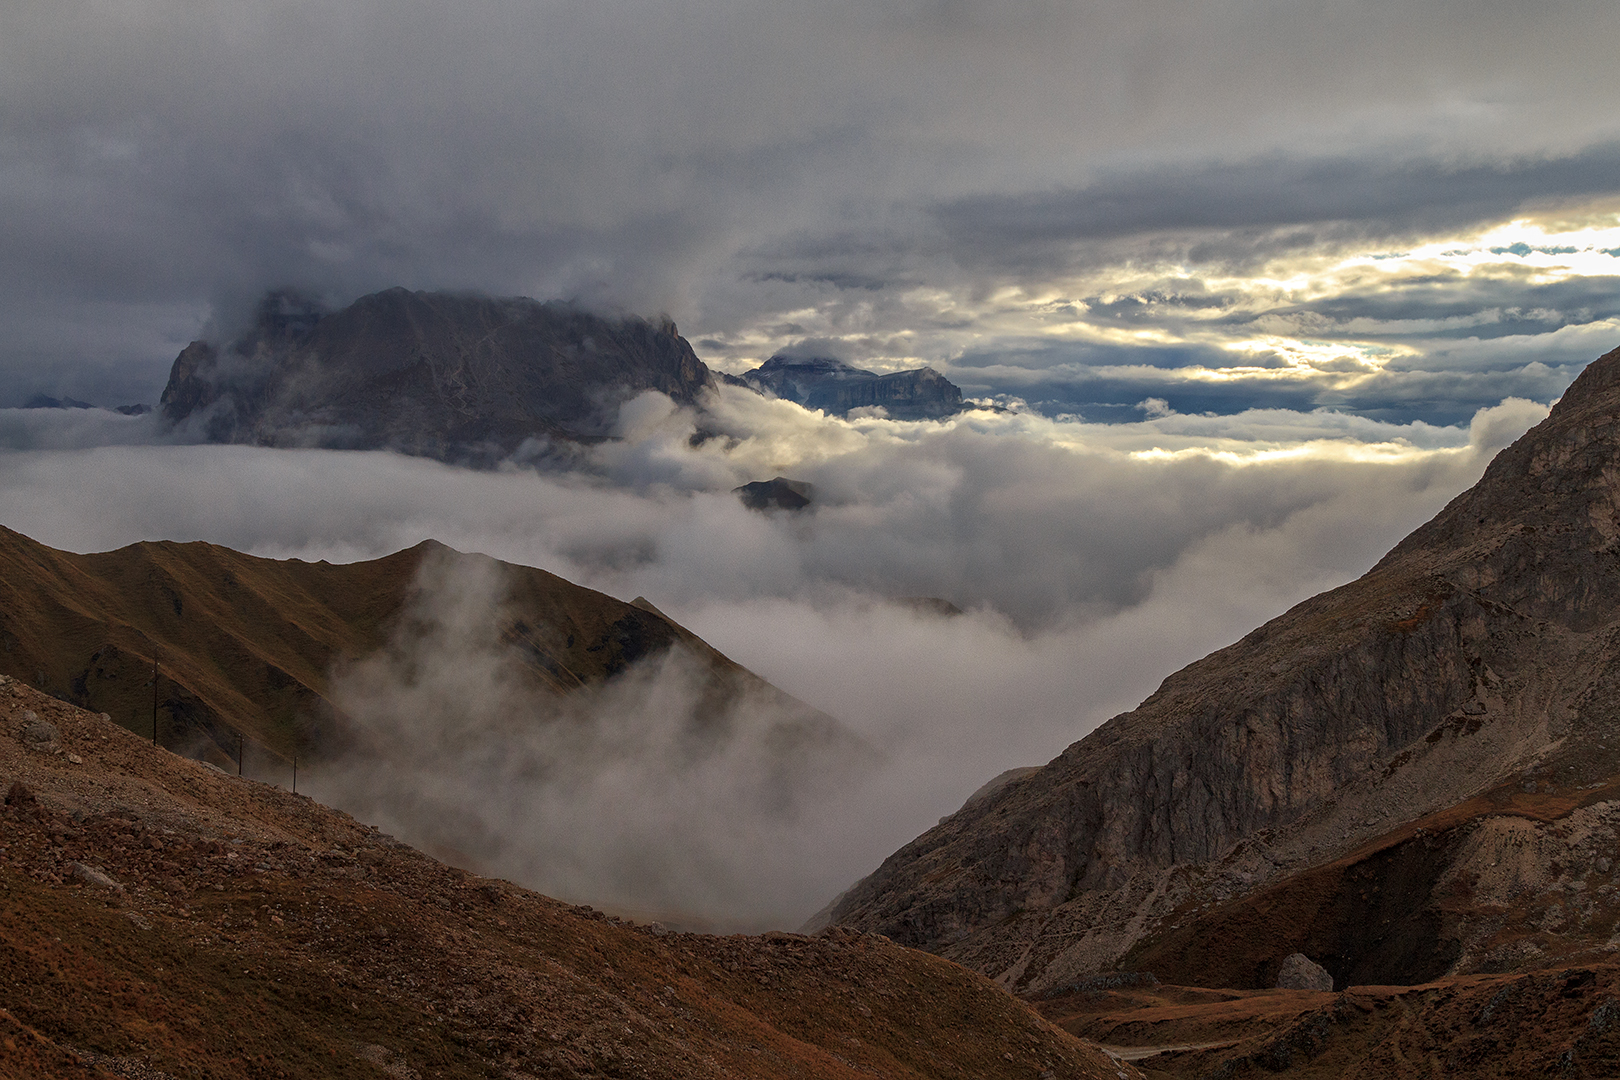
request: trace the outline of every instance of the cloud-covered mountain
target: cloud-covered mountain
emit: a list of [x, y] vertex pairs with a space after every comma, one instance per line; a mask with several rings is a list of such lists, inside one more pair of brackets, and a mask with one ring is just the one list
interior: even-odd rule
[[252, 328], [225, 346], [193, 341], [177, 358], [162, 397], [163, 416], [172, 424], [187, 425], [211, 441], [286, 446], [387, 449], [443, 459], [488, 463], [528, 447], [540, 454], [549, 440], [594, 440], [612, 435], [623, 401], [652, 389], [690, 406], [715, 380], [670, 321], [604, 317], [565, 305], [395, 288], [361, 298], [335, 313], [286, 293], [272, 293], [261, 302]]
[[106, 404], [154, 399], [173, 356], [209, 324], [228, 332], [264, 289], [294, 283], [341, 303], [392, 285], [577, 299], [622, 310], [673, 313], [709, 363], [735, 373], [814, 339], [854, 365], [881, 371], [930, 364], [974, 398], [1007, 393], [1049, 412], [1116, 421], [1147, 397], [1183, 412], [1332, 408], [1453, 424], [1509, 395], [1551, 401], [1614, 327], [1616, 131], [1612, 102], [1589, 86], [1620, 16], [1600, 0], [1568, 0], [1553, 24], [1528, 26], [1520, 6], [1486, 2], [1463, 21], [1375, 0], [1351, 0], [1328, 14], [1267, 0], [1213, 6], [903, 3], [878, 9], [832, 0], [793, 7], [683, 0], [652, 13], [624, 4], [480, 3], [465, 12], [347, 0], [320, 8], [270, 0], [263, 16], [138, 2], [117, 22], [75, 15], [78, 5], [28, 5], [6, 26], [0, 196], [0, 408], [40, 393]]

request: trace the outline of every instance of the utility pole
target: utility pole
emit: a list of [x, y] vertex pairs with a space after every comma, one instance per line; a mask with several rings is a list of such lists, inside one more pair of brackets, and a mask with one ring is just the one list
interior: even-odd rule
[[295, 795], [297, 791], [297, 759], [295, 755], [292, 759], [292, 791]]
[[158, 741], [158, 709], [159, 693], [158, 688], [159, 668], [158, 661], [154, 650], [152, 684], [153, 688], [152, 709], [152, 743], [155, 748]]
[[243, 735], [238, 731], [238, 773], [239, 777], [243, 775]]

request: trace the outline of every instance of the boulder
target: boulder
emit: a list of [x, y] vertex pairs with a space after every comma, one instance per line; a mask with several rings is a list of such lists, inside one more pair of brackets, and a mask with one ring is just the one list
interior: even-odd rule
[[1323, 967], [1315, 963], [1302, 953], [1296, 952], [1285, 958], [1280, 966], [1276, 985], [1277, 989], [1292, 989], [1318, 991], [1333, 991], [1334, 983], [1331, 974]]
[[73, 862], [70, 867], [72, 875], [75, 879], [87, 885], [114, 890], [122, 890], [123, 886], [100, 869], [78, 862]]

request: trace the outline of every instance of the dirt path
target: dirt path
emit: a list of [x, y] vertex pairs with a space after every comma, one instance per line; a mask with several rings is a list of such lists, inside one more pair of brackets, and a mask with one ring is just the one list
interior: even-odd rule
[[1223, 1048], [1236, 1045], [1239, 1040], [1226, 1040], [1228, 1041], [1187, 1044], [1166, 1044], [1143, 1046], [1117, 1046], [1097, 1044], [1105, 1053], [1119, 1061], [1137, 1061], [1166, 1052], [1191, 1051]]

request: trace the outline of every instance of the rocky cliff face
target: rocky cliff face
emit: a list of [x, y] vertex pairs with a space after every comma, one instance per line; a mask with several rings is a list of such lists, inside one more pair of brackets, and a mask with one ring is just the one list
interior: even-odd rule
[[592, 440], [611, 435], [621, 402], [647, 389], [690, 405], [715, 379], [668, 320], [609, 319], [559, 304], [458, 294], [412, 292], [397, 288], [359, 299], [343, 310], [329, 313], [290, 294], [271, 294], [262, 303], [253, 329], [225, 347], [194, 341], [176, 359], [161, 404], [170, 423], [190, 423], [212, 441], [269, 445], [398, 450], [407, 453], [481, 465], [508, 456], [530, 439]]
[[827, 358], [802, 359], [777, 356], [739, 377], [727, 377], [727, 381], [835, 415], [846, 415], [856, 408], [881, 407], [891, 418], [907, 420], [936, 419], [956, 414], [964, 408], [961, 390], [931, 367], [881, 375]]
[[[1168, 934], [1185, 934], [1209, 913], [1334, 865], [1344, 871], [1312, 893], [1308, 911], [1342, 929], [1374, 921], [1339, 957], [1311, 956], [1343, 980], [1351, 972], [1396, 983], [1452, 970], [1506, 963], [1499, 919], [1490, 933], [1457, 862], [1489, 817], [1514, 811], [1515, 796], [1563, 799], [1533, 812], [1560, 822], [1581, 807], [1604, 817], [1603, 795], [1620, 766], [1620, 355], [1618, 350], [1592, 364], [1545, 421], [1496, 458], [1482, 479], [1356, 582], [1306, 601], [1238, 642], [1173, 675], [1137, 709], [1115, 718], [1034, 773], [967, 807], [895, 854], [840, 902], [832, 920], [941, 952], [1020, 987], [1039, 989], [1085, 973], [1133, 964]], [[1397, 874], [1409, 892], [1400, 910], [1429, 919], [1399, 948], [1374, 930], [1394, 917], [1369, 889], [1339, 888], [1345, 871], [1413, 839], [1414, 822], [1439, 813], [1450, 840], [1417, 859], [1422, 871]], [[1228, 979], [1275, 979], [1276, 963], [1296, 949], [1288, 928], [1261, 920], [1243, 954], [1225, 968]]]

